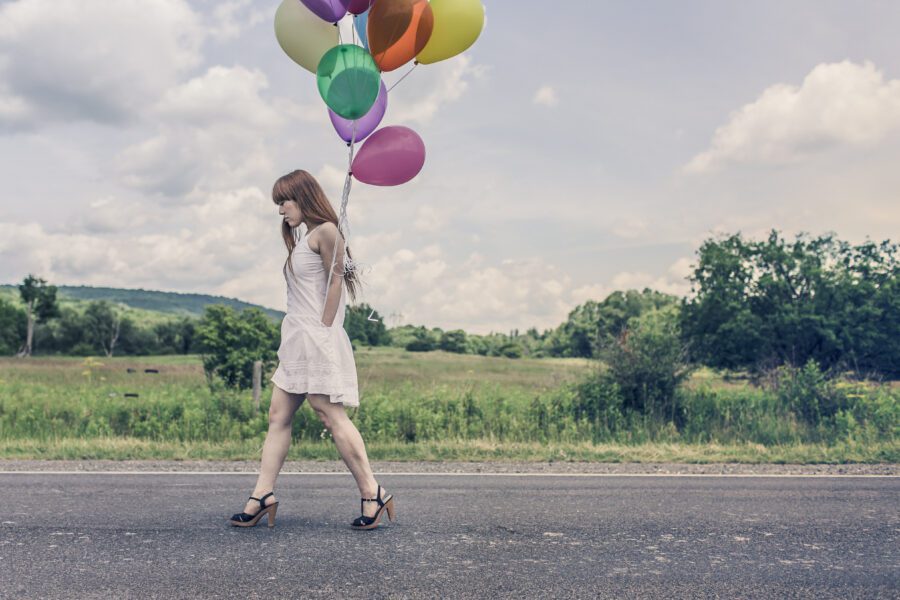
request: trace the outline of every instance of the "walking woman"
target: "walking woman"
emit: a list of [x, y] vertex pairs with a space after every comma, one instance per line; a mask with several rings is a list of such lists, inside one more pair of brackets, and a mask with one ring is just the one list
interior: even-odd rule
[[[355, 300], [357, 281], [354, 271], [344, 274], [344, 241], [335, 212], [317, 181], [307, 171], [297, 170], [278, 179], [273, 187], [273, 200], [282, 216], [282, 234], [289, 253], [283, 271], [287, 285], [287, 312], [281, 326], [281, 343], [278, 352], [279, 364], [271, 380], [274, 384], [269, 414], [269, 429], [263, 446], [260, 473], [255, 487], [243, 511], [232, 516], [229, 522], [235, 526], [255, 526], [264, 515], [268, 515], [268, 526], [273, 528], [278, 502], [274, 495], [275, 482], [290, 447], [293, 415], [306, 399], [331, 434], [343, 460], [355, 478], [361, 497], [361, 515], [350, 524], [355, 529], [377, 528], [385, 512], [394, 520], [394, 501], [374, 479], [361, 435], [346, 413], [345, 406], [359, 406], [356, 367], [349, 338], [343, 327], [346, 299], [345, 286]], [[302, 222], [308, 231], [298, 242], [296, 234]], [[333, 261], [334, 269], [329, 287], [327, 275]]]

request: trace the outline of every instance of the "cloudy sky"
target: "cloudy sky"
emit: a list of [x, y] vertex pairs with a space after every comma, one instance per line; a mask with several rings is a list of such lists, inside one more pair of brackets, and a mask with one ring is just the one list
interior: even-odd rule
[[[900, 4], [891, 0], [862, 2], [685, 0], [677, 2], [485, 0], [489, 22], [479, 41], [461, 58], [419, 67], [392, 92], [385, 123], [412, 126], [424, 139], [429, 154], [422, 174], [404, 186], [380, 189], [355, 182], [348, 207], [351, 250], [363, 269], [364, 301], [383, 313], [388, 325], [410, 323], [480, 332], [556, 327], [578, 303], [605, 297], [611, 290], [648, 287], [686, 294], [688, 273], [701, 240], [720, 232], [829, 232], [852, 241], [900, 237]], [[272, 30], [277, 0], [6, 0], [0, 7], [0, 280], [12, 284], [33, 272], [57, 284], [107, 286], [218, 294], [285, 309], [280, 220], [269, 194], [275, 178], [298, 167], [314, 172], [338, 207], [348, 150], [334, 133], [312, 76], [283, 55]]]

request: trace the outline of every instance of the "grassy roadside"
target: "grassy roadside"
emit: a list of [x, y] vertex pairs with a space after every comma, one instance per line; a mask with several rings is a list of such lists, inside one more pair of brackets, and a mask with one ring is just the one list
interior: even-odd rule
[[[857, 386], [835, 388], [849, 397], [870, 399], [867, 411], [844, 414], [840, 430], [816, 429], [799, 422], [776, 395], [702, 369], [685, 386], [691, 420], [681, 431], [641, 422], [618, 423], [617, 431], [598, 431], [596, 427], [613, 422], [605, 412], [592, 422], [575, 416], [584, 407], [568, 384], [581, 381], [595, 366], [580, 359], [510, 359], [442, 353], [412, 353], [393, 348], [361, 348], [356, 356], [363, 404], [350, 414], [365, 438], [370, 459], [396, 461], [551, 461], [791, 464], [900, 463], [897, 393], [887, 386], [870, 390]], [[210, 391], [198, 356], [157, 356], [104, 358], [44, 357], [26, 361], [0, 357], [0, 459], [258, 460], [267, 427], [268, 390], [257, 413], [248, 392]], [[338, 453], [312, 410], [305, 406], [296, 415], [289, 460], [338, 460]]]
[[[469, 440], [413, 443], [391, 442], [366, 443], [370, 460], [413, 461], [483, 461], [630, 462], [645, 463], [652, 462], [709, 463], [788, 464], [900, 463], [900, 447], [894, 443], [840, 444], [834, 445], [800, 444], [780, 446], [765, 446], [757, 444], [708, 444], [698, 445], [663, 443], [635, 444], [547, 443], [500, 443], [487, 440]], [[157, 441], [135, 438], [108, 437], [87, 440], [75, 438], [60, 438], [45, 440], [0, 440], [0, 459], [88, 460], [95, 459], [124, 460], [259, 460], [263, 441], [245, 440], [212, 443], [199, 441], [191, 442]], [[329, 439], [321, 442], [295, 441], [289, 451], [287, 460], [340, 460], [335, 446]]]

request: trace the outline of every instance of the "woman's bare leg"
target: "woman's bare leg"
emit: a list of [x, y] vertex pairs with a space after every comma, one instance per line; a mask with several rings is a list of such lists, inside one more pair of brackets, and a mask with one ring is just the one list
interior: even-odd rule
[[[276, 479], [282, 467], [290, 446], [293, 416], [302, 404], [306, 395], [289, 393], [274, 385], [269, 412], [269, 426], [266, 438], [263, 446], [260, 471], [252, 496], [258, 498], [274, 489]], [[244, 509], [248, 514], [255, 514], [259, 509], [259, 502], [249, 499]], [[275, 495], [267, 498], [264, 502], [268, 505], [276, 501]]]
[[[327, 395], [313, 394], [308, 394], [307, 400], [322, 421], [324, 426], [330, 431], [340, 455], [354, 477], [358, 486], [361, 497], [374, 498], [377, 493], [378, 483], [374, 477], [368, 459], [363, 439], [355, 425], [347, 415], [346, 410], [341, 403], [331, 403]], [[365, 502], [363, 506], [363, 514], [370, 516], [374, 515], [378, 508], [378, 504], [374, 502]], [[387, 495], [382, 487], [382, 497]]]

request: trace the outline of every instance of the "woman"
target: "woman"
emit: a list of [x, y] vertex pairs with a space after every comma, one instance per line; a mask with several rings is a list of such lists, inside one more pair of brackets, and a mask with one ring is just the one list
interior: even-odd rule
[[[307, 171], [297, 170], [278, 179], [273, 187], [273, 199], [282, 217], [282, 235], [289, 252], [283, 271], [287, 284], [287, 312], [281, 327], [281, 344], [278, 351], [279, 365], [271, 379], [274, 384], [269, 414], [269, 428], [263, 447], [260, 473], [254, 490], [242, 513], [233, 514], [230, 521], [234, 526], [254, 526], [267, 513], [269, 527], [273, 527], [278, 503], [273, 491], [276, 478], [283, 465], [290, 444], [293, 416], [305, 398], [330, 432], [342, 458], [354, 477], [361, 493], [361, 515], [350, 524], [355, 529], [371, 529], [377, 527], [385, 511], [393, 521], [394, 503], [391, 495], [385, 493], [372, 474], [362, 437], [345, 412], [345, 406], [359, 406], [356, 369], [350, 341], [343, 327], [345, 312], [345, 285], [355, 300], [357, 279], [354, 272], [344, 273], [344, 239], [337, 226], [338, 219], [330, 203], [316, 180]], [[307, 233], [298, 242], [295, 235], [301, 223], [307, 224]], [[328, 271], [334, 261], [334, 269], [329, 287]]]

